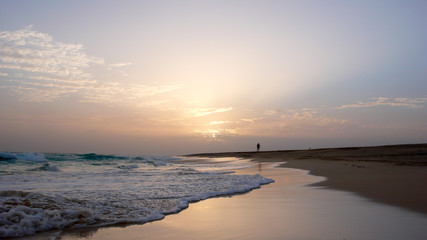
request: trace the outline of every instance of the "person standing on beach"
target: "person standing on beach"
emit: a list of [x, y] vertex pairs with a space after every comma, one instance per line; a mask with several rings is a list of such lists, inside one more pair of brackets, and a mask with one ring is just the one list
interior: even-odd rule
[[260, 149], [260, 144], [258, 142], [257, 144], [257, 149], [258, 153]]

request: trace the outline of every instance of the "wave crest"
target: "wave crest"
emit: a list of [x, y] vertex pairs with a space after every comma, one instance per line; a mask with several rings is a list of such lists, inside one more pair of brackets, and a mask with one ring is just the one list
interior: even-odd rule
[[18, 153], [4, 152], [0, 152], [0, 161], [11, 161], [20, 160], [34, 162], [43, 162], [47, 161], [44, 154], [40, 153]]

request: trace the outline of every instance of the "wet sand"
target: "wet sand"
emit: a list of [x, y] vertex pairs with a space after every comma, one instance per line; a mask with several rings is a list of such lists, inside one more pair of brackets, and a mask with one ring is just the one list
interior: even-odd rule
[[309, 170], [312, 175], [327, 177], [327, 179], [314, 185], [335, 189], [349, 191], [372, 200], [400, 207], [427, 215], [427, 170], [427, 144], [413, 144], [411, 145], [401, 145], [370, 147], [338, 148], [303, 150], [244, 152], [216, 153], [197, 154], [192, 156], [215, 157], [235, 157], [250, 158], [260, 162], [269, 162], [273, 161], [284, 162], [283, 167]]

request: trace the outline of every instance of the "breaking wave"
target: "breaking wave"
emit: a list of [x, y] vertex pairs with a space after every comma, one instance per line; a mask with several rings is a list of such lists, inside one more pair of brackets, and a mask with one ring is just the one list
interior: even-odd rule
[[18, 153], [4, 152], [0, 152], [0, 161], [12, 161], [19, 160], [31, 162], [45, 162], [46, 160], [45, 155], [41, 153]]

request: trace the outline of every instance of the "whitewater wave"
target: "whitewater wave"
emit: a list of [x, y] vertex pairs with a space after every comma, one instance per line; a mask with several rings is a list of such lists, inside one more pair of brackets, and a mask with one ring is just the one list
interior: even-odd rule
[[93, 226], [104, 226], [122, 223], [143, 223], [155, 220], [161, 219], [167, 214], [175, 213], [187, 207], [189, 203], [217, 196], [245, 192], [273, 181], [258, 175], [205, 175], [201, 174], [197, 182], [187, 178], [187, 184], [174, 186], [174, 190], [163, 192], [161, 186], [152, 186], [158, 191], [153, 191], [149, 194], [142, 195], [125, 193], [121, 191], [102, 191], [86, 192], [81, 196], [66, 197], [58, 194], [52, 195], [21, 191], [0, 191], [0, 237], [12, 237], [30, 235], [39, 232], [57, 229], [72, 228], [79, 228]]
[[47, 161], [44, 154], [40, 153], [18, 153], [4, 152], [0, 152], [0, 161], [8, 161], [21, 160], [31, 162], [45, 162]]
[[[74, 228], [78, 228], [92, 226], [102, 226], [125, 222], [136, 222], [141, 223], [163, 218], [160, 213], [143, 207], [135, 208], [129, 211], [128, 203], [123, 203], [113, 202], [108, 205], [98, 202], [89, 203], [81, 200], [69, 199], [59, 196], [54, 197], [36, 193], [17, 191], [0, 191], [0, 237], [11, 237], [22, 236], [55, 229]], [[122, 207], [125, 211], [120, 211]]]
[[55, 229], [61, 229], [72, 226], [84, 226], [97, 222], [91, 210], [83, 207], [79, 203], [60, 197], [51, 197], [41, 194], [18, 191], [0, 191], [0, 237], [13, 237], [33, 234], [39, 232]]
[[132, 159], [143, 163], [151, 164], [154, 166], [164, 166], [171, 161], [176, 160], [182, 159], [180, 158], [167, 156], [153, 155], [146, 155], [142, 156], [138, 156]]
[[[26, 164], [43, 163], [51, 161], [55, 162], [72, 161], [82, 161], [94, 166], [111, 165], [115, 166], [119, 161], [130, 163], [133, 167], [132, 163], [138, 164], [142, 163], [154, 166], [165, 166], [172, 161], [182, 159], [176, 157], [157, 155], [142, 155], [138, 156], [124, 155], [111, 155], [91, 153], [83, 154], [54, 154], [32, 153], [24, 153], [4, 152], [0, 152], [0, 164], [17, 163]], [[47, 169], [48, 172], [52, 170]], [[45, 168], [40, 170], [46, 170]]]

